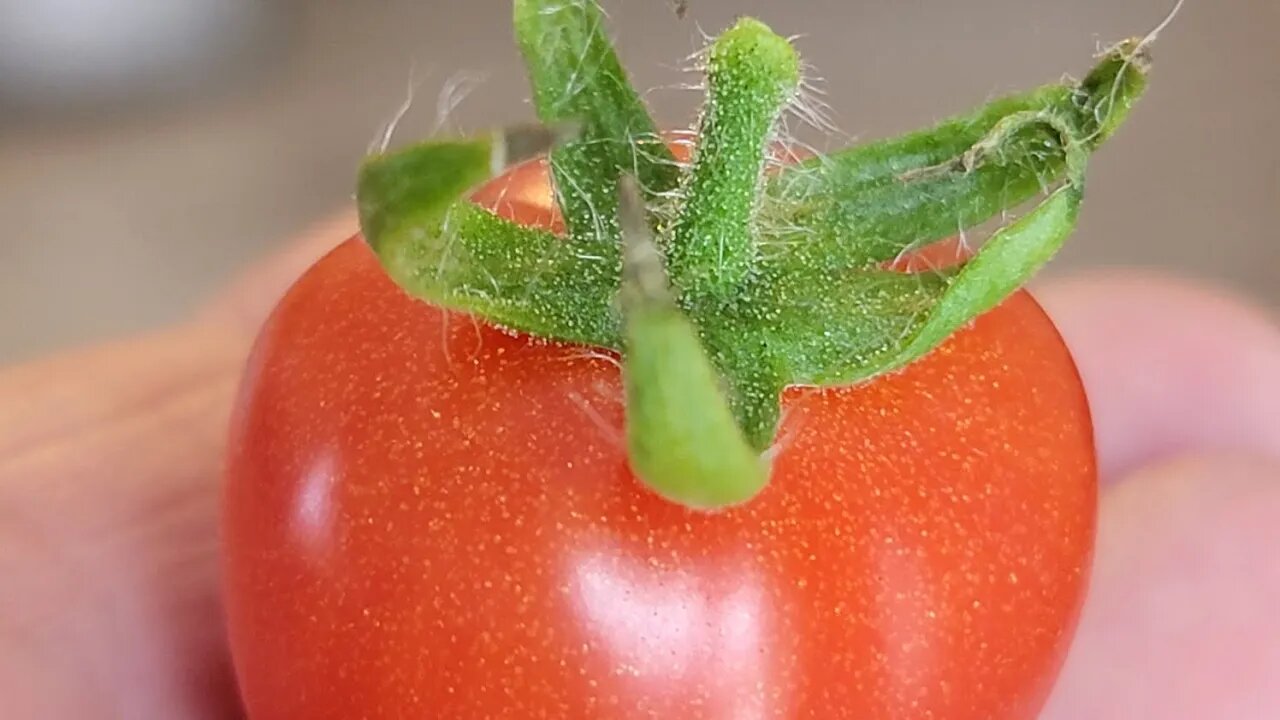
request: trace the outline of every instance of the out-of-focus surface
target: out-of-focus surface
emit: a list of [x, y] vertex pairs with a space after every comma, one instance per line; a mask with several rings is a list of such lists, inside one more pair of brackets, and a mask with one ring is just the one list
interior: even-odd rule
[[[58, 91], [60, 79], [0, 86], [0, 363], [180, 318], [233, 273], [348, 201], [356, 164], [414, 84], [416, 101], [395, 135], [400, 142], [426, 136], [439, 124], [437, 99], [447, 85], [459, 101], [442, 123], [445, 129], [471, 129], [532, 116], [504, 0], [330, 0], [308, 3], [261, 0], [271, 18], [217, 14], [194, 25], [226, 36], [169, 44], [130, 39], [151, 55], [136, 84], [105, 67], [56, 103], [31, 88]], [[1127, 126], [1093, 161], [1082, 227], [1052, 271], [1088, 265], [1143, 265], [1168, 268], [1235, 286], [1273, 307], [1280, 307], [1280, 150], [1271, 130], [1280, 114], [1280, 3], [1270, 0], [1191, 2], [1156, 45], [1152, 89]], [[1152, 28], [1168, 10], [1169, 0], [691, 0], [688, 19], [678, 21], [666, 0], [607, 1], [623, 58], [665, 125], [684, 125], [694, 114], [699, 95], [674, 87], [690, 81], [683, 58], [738, 14], [756, 14], [784, 34], [803, 34], [797, 45], [822, 77], [840, 130], [862, 140], [916, 128], [994, 96], [1085, 71], [1097, 47]], [[12, 16], [40, 3], [0, 0], [0, 75], [13, 75], [18, 51]], [[194, 13], [201, 0], [128, 0], [115, 8], [186, 7]], [[89, 41], [72, 36], [45, 39], [84, 48]], [[160, 50], [189, 46], [193, 52], [163, 57]], [[111, 62], [85, 51], [86, 66]], [[218, 48], [232, 61], [211, 59]]]

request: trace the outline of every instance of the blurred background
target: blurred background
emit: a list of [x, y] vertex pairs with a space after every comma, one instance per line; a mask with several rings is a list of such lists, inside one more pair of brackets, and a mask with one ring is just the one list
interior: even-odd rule
[[[426, 136], [438, 127], [461, 131], [532, 116], [503, 0], [0, 0], [0, 364], [180, 318], [236, 272], [350, 201], [354, 168], [413, 86], [415, 102], [396, 133], [399, 143]], [[1280, 5], [1276, 0], [1192, 0], [1155, 47], [1156, 66], [1149, 94], [1123, 132], [1093, 160], [1082, 229], [1050, 271], [1060, 273], [1084, 266], [1152, 266], [1218, 281], [1280, 308], [1280, 153], [1274, 136], [1280, 105]], [[686, 19], [677, 19], [668, 0], [605, 0], [624, 61], [665, 125], [687, 125], [697, 109], [698, 95], [683, 89], [682, 59], [740, 14], [756, 14], [784, 34], [801, 34], [797, 45], [823, 78], [839, 129], [864, 141], [927, 124], [1001, 94], [1085, 72], [1098, 48], [1155, 26], [1170, 8], [1167, 0], [689, 0]]]

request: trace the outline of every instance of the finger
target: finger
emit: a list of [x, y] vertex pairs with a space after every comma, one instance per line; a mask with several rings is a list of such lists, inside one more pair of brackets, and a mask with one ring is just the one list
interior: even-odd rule
[[195, 322], [140, 337], [76, 351], [0, 372], [0, 604], [0, 697], [22, 717], [61, 718], [123, 717], [225, 720], [238, 714], [219, 611], [216, 534], [219, 468], [231, 400], [250, 337], [289, 284], [319, 256], [353, 232], [355, 220], [340, 216], [323, 224], [246, 275]]
[[1049, 283], [1036, 294], [1055, 321], [1077, 361], [1089, 398], [1094, 420], [1102, 479], [1115, 478], [1158, 459], [1199, 451], [1235, 451], [1280, 457], [1280, 332], [1272, 318], [1227, 294], [1172, 280], [1133, 274], [1112, 274]]
[[0, 372], [0, 504], [0, 696], [16, 718], [224, 718], [236, 708], [219, 618], [216, 539], [217, 471], [236, 370], [218, 339], [196, 327], [185, 327]]
[[1225, 456], [1181, 460], [1139, 473], [1105, 492], [1100, 518], [1098, 554], [1091, 593], [1064, 672], [1043, 716], [1043, 720], [1119, 720], [1123, 719], [1200, 720], [1207, 718], [1258, 720], [1280, 718], [1280, 566], [1273, 556], [1280, 543], [1280, 462]]

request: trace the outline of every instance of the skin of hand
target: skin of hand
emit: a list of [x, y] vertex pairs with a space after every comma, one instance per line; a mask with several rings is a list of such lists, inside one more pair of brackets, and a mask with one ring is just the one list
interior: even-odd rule
[[[12, 718], [195, 720], [239, 718], [218, 603], [217, 518], [223, 436], [238, 377], [254, 333], [288, 283], [355, 226], [346, 215], [317, 228], [283, 254], [259, 266], [188, 323], [156, 333], [0, 370], [0, 693]], [[1260, 311], [1217, 291], [1148, 275], [1120, 273], [1048, 283], [1037, 291], [1077, 358], [1093, 407], [1104, 487], [1093, 588], [1063, 676], [1043, 716], [1047, 720], [1145, 718], [1262, 720], [1280, 715], [1280, 567], [1273, 558], [1280, 539], [1280, 332]]]

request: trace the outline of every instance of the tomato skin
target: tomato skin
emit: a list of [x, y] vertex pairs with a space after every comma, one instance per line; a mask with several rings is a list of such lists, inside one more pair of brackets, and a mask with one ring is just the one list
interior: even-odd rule
[[[1063, 659], [1084, 594], [1094, 535], [1096, 490], [1092, 435], [1086, 400], [1071, 359], [1052, 325], [1030, 296], [1020, 292], [905, 370], [850, 389], [788, 389], [771, 484], [743, 507], [715, 514], [691, 512], [647, 492], [628, 470], [622, 438], [622, 395], [617, 363], [601, 353], [517, 336], [413, 300], [394, 286], [358, 237], [319, 261], [289, 292], [265, 327], [250, 361], [233, 425], [225, 500], [225, 585], [231, 644], [244, 699], [252, 720], [386, 718], [819, 718], [979, 720], [1035, 718]], [[529, 165], [505, 181], [523, 191], [498, 210], [549, 227], [543, 170]], [[476, 198], [493, 205], [491, 187]]]

